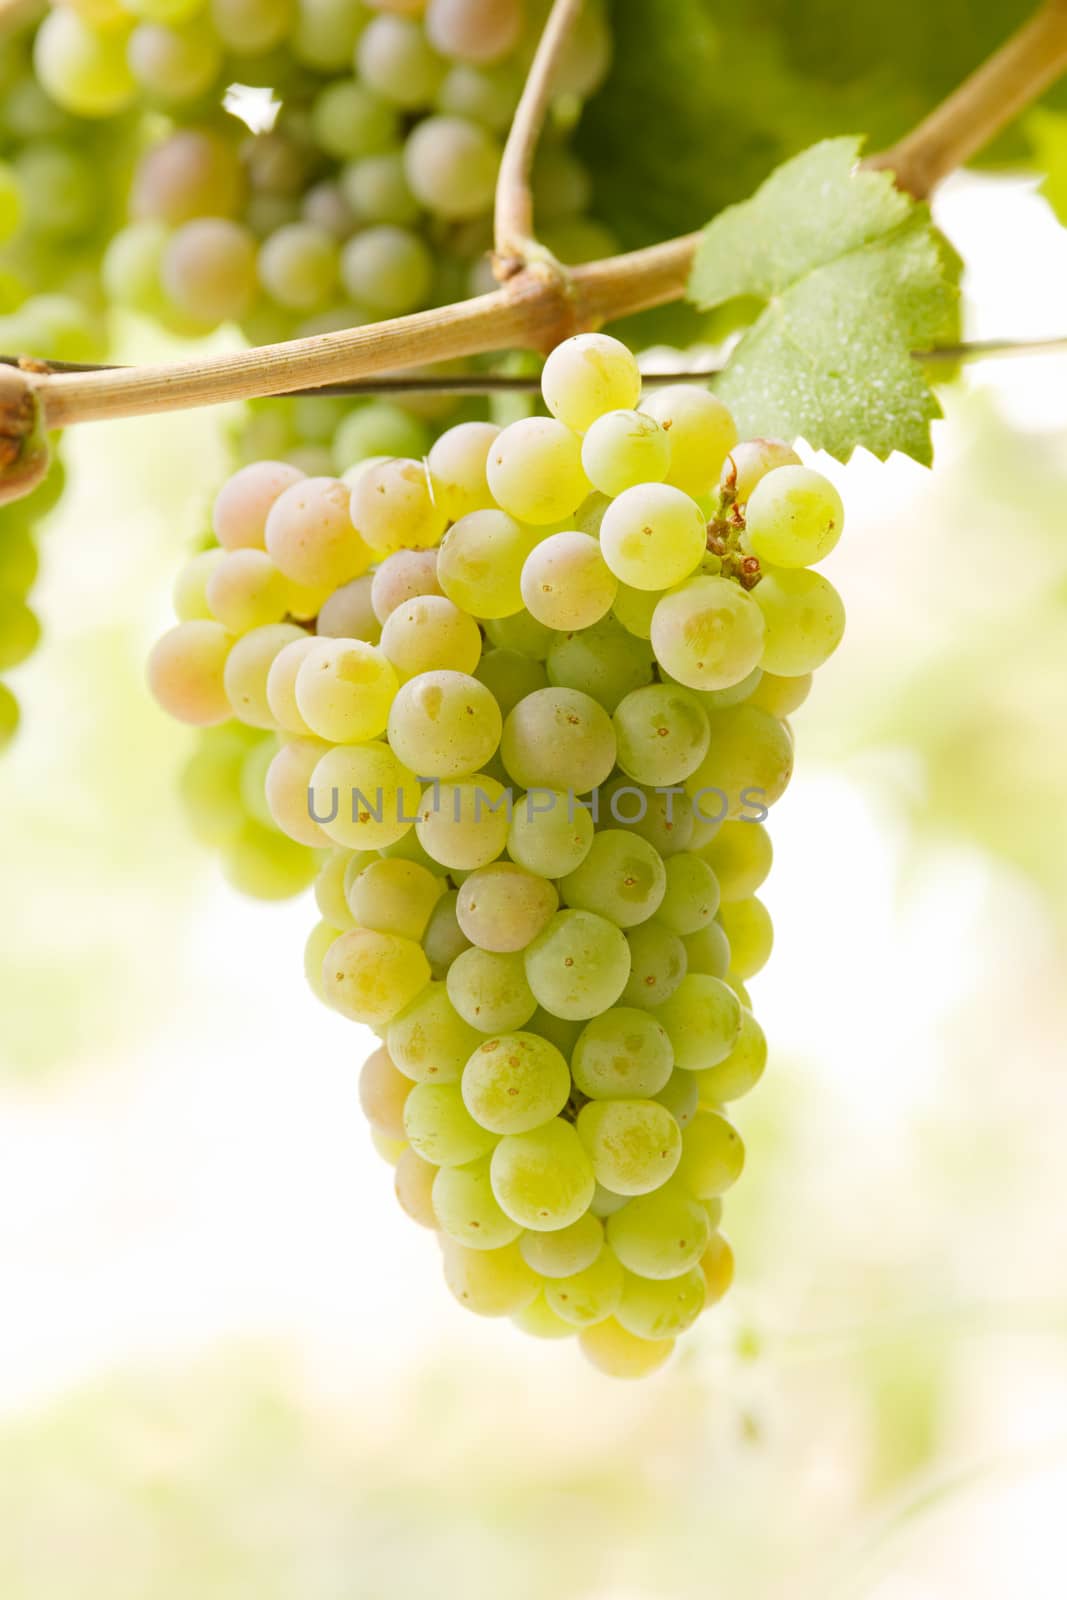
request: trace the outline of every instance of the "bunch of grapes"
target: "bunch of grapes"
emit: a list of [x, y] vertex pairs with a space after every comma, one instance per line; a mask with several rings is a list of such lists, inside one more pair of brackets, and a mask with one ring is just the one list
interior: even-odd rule
[[[503, 142], [547, 8], [542, 0], [373, 0], [149, 0], [98, 0], [92, 17], [62, 4], [49, 13], [36, 35], [37, 74], [59, 105], [86, 117], [103, 117], [132, 104], [158, 106], [167, 119], [137, 160], [129, 191], [129, 220], [109, 244], [102, 271], [109, 297], [191, 335], [234, 321], [258, 343], [396, 316], [490, 287], [491, 210]], [[598, 85], [609, 63], [610, 37], [599, 5], [590, 4], [557, 73], [553, 112], [533, 180], [545, 244], [570, 261], [610, 253], [611, 240], [584, 216], [590, 197], [590, 178], [566, 142], [583, 100]], [[261, 85], [272, 107], [265, 117], [247, 95]], [[273, 123], [250, 133], [241, 115]]]
[[213, 509], [218, 548], [200, 554], [179, 580], [181, 623], [156, 644], [148, 675], [161, 704], [187, 722], [264, 730], [266, 807], [277, 834], [314, 861], [320, 921], [307, 943], [307, 976], [321, 1000], [382, 1038], [363, 1070], [360, 1096], [378, 1148], [394, 1164], [400, 1205], [440, 1237], [447, 1284], [463, 1305], [547, 1338], [575, 1335], [604, 1372], [635, 1377], [660, 1367], [683, 1332], [730, 1287], [734, 1258], [720, 1227], [722, 1199], [743, 1168], [743, 1142], [726, 1109], [760, 1080], [767, 1050], [745, 986], [770, 954], [771, 923], [757, 893], [772, 863], [765, 818], [793, 771], [789, 717], [843, 634], [843, 605], [830, 583], [811, 568], [836, 545], [844, 517], [836, 490], [779, 441], [740, 441], [728, 410], [704, 388], [681, 384], [642, 395], [637, 362], [619, 341], [594, 333], [565, 341], [547, 359], [541, 384], [548, 413], [507, 425], [465, 421], [443, 432], [424, 458], [364, 459], [337, 478], [266, 460], [243, 467], [224, 486]]

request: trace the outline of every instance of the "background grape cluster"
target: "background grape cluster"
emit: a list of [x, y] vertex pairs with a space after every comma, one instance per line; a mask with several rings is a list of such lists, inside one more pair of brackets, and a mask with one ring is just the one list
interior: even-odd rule
[[383, 1038], [363, 1069], [360, 1098], [405, 1210], [440, 1236], [447, 1284], [464, 1305], [548, 1338], [576, 1333], [592, 1362], [622, 1376], [655, 1370], [700, 1312], [728, 1289], [733, 1259], [720, 1227], [721, 1198], [741, 1173], [744, 1144], [723, 1109], [759, 1081], [767, 1050], [744, 983], [766, 963], [773, 934], [757, 892], [772, 863], [765, 811], [784, 792], [794, 761], [788, 718], [844, 631], [840, 597], [812, 567], [835, 547], [844, 517], [836, 491], [780, 441], [740, 441], [728, 410], [704, 388], [681, 384], [642, 394], [637, 361], [619, 341], [595, 333], [566, 341], [547, 358], [541, 382], [547, 415], [454, 424], [420, 457], [369, 455], [341, 474], [308, 474], [293, 460], [258, 460], [236, 471], [214, 502], [215, 545], [196, 554], [177, 579], [178, 624], [157, 643], [148, 667], [153, 692], [173, 715], [207, 729], [187, 776], [187, 799], [202, 835], [222, 846], [231, 878], [255, 894], [286, 895], [313, 881], [321, 918], [307, 945], [307, 976], [319, 998]]

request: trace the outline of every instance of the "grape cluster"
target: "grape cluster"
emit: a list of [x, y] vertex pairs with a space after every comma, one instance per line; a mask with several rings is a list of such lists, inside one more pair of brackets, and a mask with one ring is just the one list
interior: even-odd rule
[[[102, 269], [108, 296], [190, 334], [233, 320], [257, 343], [392, 317], [493, 286], [487, 258], [494, 191], [502, 145], [547, 8], [540, 0], [376, 0], [371, 7], [354, 0], [101, 0], [106, 22], [91, 22], [65, 5], [52, 10], [36, 36], [37, 73], [60, 104], [92, 117], [145, 98], [167, 114], [162, 132], [140, 154], [129, 189], [129, 220], [108, 246]], [[611, 240], [584, 216], [591, 194], [588, 175], [566, 142], [582, 100], [597, 86], [609, 63], [610, 37], [599, 6], [590, 5], [558, 72], [553, 116], [533, 180], [545, 243], [568, 261], [611, 252]], [[273, 124], [256, 132], [221, 107], [227, 85], [271, 86]]]
[[636, 1377], [663, 1364], [677, 1337], [728, 1290], [734, 1259], [719, 1226], [723, 1197], [742, 1172], [744, 1143], [725, 1110], [760, 1080], [767, 1048], [744, 985], [767, 961], [773, 932], [758, 892], [772, 864], [764, 818], [791, 776], [794, 746], [787, 720], [843, 634], [843, 608], [834, 588], [811, 568], [835, 546], [844, 517], [836, 490], [779, 441], [740, 441], [728, 410], [703, 387], [675, 384], [643, 399], [636, 360], [619, 341], [594, 333], [565, 341], [546, 360], [542, 384], [547, 412], [506, 425], [467, 421], [445, 430], [423, 458], [368, 457], [338, 475], [307, 475], [293, 462], [257, 461], [235, 472], [214, 503], [215, 548], [198, 555], [179, 579], [179, 625], [159, 641], [148, 666], [152, 687], [165, 708], [193, 724], [260, 729], [275, 745], [262, 785], [277, 834], [314, 861], [320, 921], [307, 942], [306, 975], [322, 1001], [381, 1036], [360, 1077], [361, 1102], [406, 1212], [439, 1234], [447, 1284], [462, 1304], [546, 1338], [573, 1335], [605, 1372]]
[[40, 623], [29, 602], [39, 565], [37, 542], [38, 524], [53, 508], [62, 492], [64, 477], [62, 465], [55, 461], [46, 479], [27, 497], [0, 506], [0, 752], [10, 743], [18, 729], [20, 718], [19, 703], [3, 676], [24, 663], [37, 646], [41, 635]]

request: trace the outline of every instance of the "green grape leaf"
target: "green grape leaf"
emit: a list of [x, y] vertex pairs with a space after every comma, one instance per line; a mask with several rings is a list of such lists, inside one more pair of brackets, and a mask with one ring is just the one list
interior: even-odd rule
[[819, 143], [773, 172], [752, 198], [722, 212], [705, 228], [690, 276], [689, 297], [705, 311], [743, 296], [757, 295], [766, 305], [741, 339], [716, 387], [745, 433], [803, 439], [844, 461], [861, 445], [883, 460], [896, 449], [927, 465], [933, 460], [929, 425], [941, 408], [912, 352], [957, 337], [958, 262], [930, 221], [928, 211], [897, 191], [889, 174], [859, 169], [860, 140], [843, 137]]

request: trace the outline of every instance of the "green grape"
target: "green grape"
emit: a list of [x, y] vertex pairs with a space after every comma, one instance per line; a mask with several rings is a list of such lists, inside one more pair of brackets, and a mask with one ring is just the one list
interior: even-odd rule
[[575, 1045], [582, 1028], [581, 1021], [561, 1018], [539, 1006], [531, 1019], [529, 1030], [551, 1041], [569, 1061]]
[[311, 107], [311, 132], [315, 143], [328, 155], [340, 160], [349, 161], [387, 152], [396, 144], [398, 137], [397, 111], [365, 85], [353, 79], [336, 78], [320, 91]]
[[576, 1221], [588, 1208], [594, 1192], [594, 1180], [590, 1161], [573, 1126], [558, 1117], [526, 1132], [505, 1135], [498, 1143], [492, 1157], [491, 1172], [493, 1190], [503, 1210], [523, 1227], [539, 1232], [560, 1228]]
[[550, 1123], [565, 1106], [570, 1094], [570, 1076], [566, 1061], [552, 1043], [531, 1033], [517, 1032], [480, 1041], [463, 1069], [462, 1090], [465, 1105], [479, 1124], [495, 1134], [521, 1135]]
[[555, 888], [547, 879], [511, 862], [498, 861], [474, 871], [465, 880], [459, 892], [457, 914], [460, 925], [472, 944], [484, 950], [499, 953], [512, 953], [524, 950], [544, 928], [559, 906]]
[[587, 1020], [617, 1003], [629, 977], [629, 948], [621, 929], [605, 918], [582, 909], [559, 912], [525, 951], [526, 977], [539, 1004], [555, 1015], [571, 1021]]
[[685, 1128], [697, 1111], [700, 1101], [698, 1073], [674, 1070], [664, 1087], [651, 1097], [669, 1112], [680, 1128]]
[[690, 1075], [695, 1078], [701, 1103], [711, 1107], [741, 1098], [755, 1087], [763, 1075], [767, 1060], [767, 1041], [762, 1028], [749, 1009], [742, 1007], [742, 1020], [739, 1036], [730, 1054], [715, 1066]]
[[491, 211], [502, 148], [489, 130], [463, 117], [432, 115], [418, 122], [409, 134], [404, 147], [404, 169], [409, 187], [420, 204], [434, 216], [450, 221], [465, 221]]
[[710, 731], [706, 714], [694, 695], [668, 684], [656, 684], [638, 689], [625, 697], [616, 708], [613, 719], [616, 733], [619, 767], [639, 783], [656, 786], [680, 784], [697, 769], [707, 753]]
[[424, 791], [419, 804], [419, 819], [416, 825], [418, 839], [433, 860], [451, 870], [472, 871], [495, 860], [505, 848], [510, 820], [510, 796], [501, 784], [485, 774], [476, 774], [465, 781], [438, 783]]
[[498, 953], [471, 947], [458, 954], [448, 968], [446, 980], [449, 996], [455, 1008], [466, 1021], [483, 1033], [511, 1032], [524, 1028], [535, 1012], [536, 1001], [527, 981], [521, 953]]
[[725, 688], [714, 690], [694, 690], [709, 715], [715, 711], [725, 709], [751, 698], [758, 687], [763, 677], [762, 668], [756, 667], [745, 677], [736, 683]]
[[642, 379], [634, 356], [620, 341], [600, 333], [586, 333], [565, 340], [551, 352], [545, 363], [541, 384], [545, 404], [554, 417], [577, 433], [585, 433], [598, 418], [611, 411], [631, 408], [638, 403]]
[[744, 1166], [745, 1152], [740, 1136], [730, 1123], [716, 1111], [700, 1109], [682, 1134], [682, 1153], [678, 1168], [678, 1182], [699, 1199], [717, 1198], [727, 1191], [738, 1179]]
[[315, 858], [311, 851], [272, 828], [248, 820], [233, 840], [224, 845], [223, 868], [228, 882], [242, 893], [261, 900], [289, 899], [309, 888], [315, 873]]
[[[673, 1072], [673, 1050], [666, 1032], [659, 1022], [645, 1012], [628, 1006], [609, 1008], [586, 1024], [574, 1046], [571, 1065], [575, 1086], [592, 1100], [642, 1100], [651, 1098], [665, 1087]], [[614, 1189], [618, 1186], [601, 1178], [606, 1187]]]
[[[264, 53], [280, 46], [291, 28], [291, 0], [209, 0], [211, 21], [215, 31], [229, 50], [244, 56]], [[183, 12], [200, 10], [198, 0], [176, 0]], [[163, 0], [169, 11], [175, 0]]]
[[[428, 441], [425, 425], [400, 407], [389, 402], [378, 400], [362, 406], [349, 413], [339, 425], [334, 436], [332, 446], [335, 468], [341, 473], [357, 462], [374, 455], [418, 458], [425, 454]], [[416, 552], [402, 552], [410, 556]]]
[[[405, 226], [416, 223], [419, 216], [419, 206], [407, 183], [402, 150], [390, 150], [350, 162], [341, 171], [339, 180], [342, 192], [358, 221], [365, 225], [386, 224]], [[404, 450], [401, 454], [413, 455], [419, 452]]]
[[389, 711], [388, 734], [391, 747], [404, 764], [424, 777], [453, 778], [478, 770], [495, 754], [502, 730], [501, 713], [491, 692], [468, 674], [445, 670], [423, 672], [402, 685]]
[[590, 1209], [592, 1215], [601, 1220], [605, 1220], [627, 1204], [627, 1197], [616, 1195], [597, 1183]]
[[670, 484], [651, 483], [629, 488], [615, 498], [604, 515], [600, 531], [601, 545], [605, 561], [618, 579], [634, 589], [662, 591], [681, 583], [696, 570], [705, 554], [707, 534], [705, 518], [697, 502]]
[[372, 601], [373, 581], [371, 574], [367, 573], [339, 587], [320, 607], [316, 626], [319, 637], [356, 638], [373, 644], [380, 643], [381, 626], [374, 613]]
[[412, 1080], [397, 1070], [384, 1046], [380, 1046], [364, 1061], [359, 1080], [359, 1096], [361, 1108], [374, 1130], [390, 1138], [401, 1139], [405, 1137], [403, 1116], [405, 1104], [413, 1088]]
[[267, 512], [264, 535], [267, 550], [282, 573], [294, 583], [329, 591], [363, 574], [370, 564], [370, 553], [352, 525], [349, 510], [349, 488], [342, 480], [325, 476], [304, 477], [281, 493]]
[[493, 1250], [474, 1250], [446, 1237], [442, 1242], [442, 1255], [446, 1284], [456, 1299], [470, 1311], [482, 1316], [513, 1316], [521, 1312], [535, 1300], [541, 1290], [538, 1278], [526, 1265], [515, 1242]]
[[268, 624], [280, 622], [287, 612], [287, 587], [284, 579], [265, 552], [256, 548], [219, 552], [221, 558], [214, 565], [205, 585], [204, 594], [210, 614], [232, 634], [239, 635]]
[[398, 936], [356, 928], [341, 934], [330, 947], [323, 964], [323, 997], [327, 1003], [351, 1019], [375, 1027], [385, 1026], [411, 1003], [430, 980], [429, 965], [420, 947], [412, 941]]
[[626, 1330], [614, 1318], [610, 1317], [595, 1325], [585, 1328], [579, 1336], [579, 1342], [583, 1353], [594, 1367], [608, 1376], [619, 1378], [640, 1378], [648, 1376], [664, 1365], [673, 1351], [675, 1341], [671, 1339], [650, 1340], [637, 1337]]
[[473, 513], [493, 509], [493, 499], [488, 487], [486, 471], [489, 450], [501, 431], [494, 423], [471, 421], [458, 424], [442, 433], [430, 448], [427, 461], [435, 496], [450, 522], [456, 523]]
[[657, 1008], [656, 1017], [668, 1033], [674, 1052], [676, 1067], [686, 1070], [702, 1070], [726, 1058], [738, 1040], [741, 1024], [741, 1006], [735, 994], [723, 981], [704, 974], [687, 973], [673, 994]]
[[714, 1305], [725, 1296], [733, 1282], [735, 1269], [734, 1255], [728, 1240], [716, 1231], [711, 1237], [708, 1247], [699, 1263], [705, 1282], [707, 1306]]
[[747, 678], [760, 663], [764, 645], [763, 613], [750, 595], [728, 579], [713, 576], [693, 578], [662, 598], [653, 615], [651, 639], [658, 661], [672, 678], [692, 689], [711, 690], [724, 689]]
[[508, 775], [525, 789], [546, 788], [577, 794], [593, 790], [609, 776], [614, 765], [616, 750], [614, 730], [607, 712], [589, 696], [577, 690], [548, 688], [527, 696], [510, 713], [503, 726], [500, 751]]
[[212, 517], [213, 531], [221, 546], [229, 551], [247, 548], [266, 549], [266, 521], [272, 508], [286, 490], [301, 482], [305, 474], [287, 462], [263, 460], [241, 468], [228, 479], [215, 498]]
[[[250, 726], [272, 729], [276, 725], [267, 696], [267, 683], [271, 667], [280, 651], [287, 645], [306, 636], [296, 624], [274, 623], [253, 628], [234, 643], [227, 633], [228, 648], [223, 671], [225, 694], [233, 715]], [[204, 627], [208, 625], [191, 623], [180, 625], [185, 628]]]
[[790, 677], [779, 677], [767, 672], [762, 672], [758, 683], [747, 698], [749, 704], [766, 711], [780, 720], [787, 718], [806, 701], [813, 682], [813, 675], [808, 673]]
[[779, 440], [762, 438], [738, 442], [732, 447], [724, 462], [720, 479], [720, 488], [724, 495], [742, 505], [746, 504], [754, 489], [766, 474], [784, 466], [801, 466], [800, 458], [788, 444]]
[[640, 484], [664, 481], [668, 472], [671, 452], [670, 437], [655, 419], [641, 412], [629, 410], [615, 410], [602, 415], [589, 428], [582, 443], [582, 464], [588, 480], [605, 495], [615, 496]]
[[377, 93], [390, 103], [405, 111], [423, 110], [432, 104], [446, 70], [444, 63], [431, 47], [419, 23], [413, 19], [385, 14], [373, 18], [362, 32], [355, 53], [357, 71], [363, 81], [373, 84]]
[[[707, 1246], [711, 1230], [707, 1215], [698, 1200], [691, 1197], [677, 1178], [651, 1193], [636, 1196], [606, 1220], [607, 1241], [623, 1267], [631, 1273], [657, 1280], [678, 1278], [697, 1265]], [[683, 1142], [694, 1124], [683, 1135]]]
[[785, 465], [771, 471], [761, 478], [750, 494], [745, 512], [747, 543], [762, 563], [782, 568], [804, 568], [821, 561], [834, 549], [843, 531], [844, 508], [836, 488], [823, 475], [800, 465]]
[[729, 943], [720, 923], [713, 920], [701, 929], [685, 937], [684, 944], [688, 972], [707, 974], [722, 979], [726, 978], [730, 970], [731, 953]]
[[335, 291], [338, 277], [338, 253], [336, 240], [328, 231], [309, 221], [292, 221], [278, 228], [264, 241], [258, 256], [257, 269], [261, 285], [276, 303], [288, 310], [310, 312], [330, 303]]
[[698, 1266], [675, 1278], [654, 1280], [627, 1273], [615, 1315], [619, 1324], [631, 1334], [646, 1340], [674, 1337], [691, 1327], [705, 1307], [706, 1289], [704, 1275]]
[[613, 609], [613, 616], [631, 636], [645, 640], [650, 639], [653, 615], [661, 597], [658, 591], [635, 588], [620, 582]]
[[680, 384], [655, 389], [642, 403], [641, 410], [655, 419], [670, 437], [671, 457], [668, 481], [694, 497], [708, 496], [717, 485], [725, 457], [738, 441], [737, 427], [727, 408], [710, 392], [696, 385]]
[[93, 165], [86, 152], [58, 140], [44, 140], [27, 146], [17, 153], [9, 182], [16, 186], [27, 231], [53, 239], [69, 239], [85, 233], [95, 222], [97, 200]]
[[428, 0], [425, 21], [427, 34], [433, 47], [444, 56], [477, 64], [489, 64], [512, 52], [520, 40], [525, 19], [522, 0]]
[[204, 217], [182, 224], [165, 245], [160, 264], [162, 284], [176, 311], [205, 327], [241, 318], [251, 307], [256, 291], [256, 240], [248, 228], [227, 218]]
[[651, 844], [664, 859], [689, 847], [695, 826], [693, 804], [682, 790], [672, 787], [653, 789], [631, 783], [622, 775], [615, 775], [599, 791], [599, 817], [606, 821], [609, 817], [633, 835]]
[[[278, 739], [270, 733], [252, 742], [241, 763], [239, 782], [241, 803], [248, 817], [268, 828], [281, 826], [273, 818], [266, 790], [269, 769], [281, 749]], [[315, 843], [316, 848], [328, 848], [328, 842], [320, 836]]]
[[497, 1143], [497, 1138], [475, 1122], [464, 1104], [458, 1084], [441, 1082], [418, 1082], [405, 1103], [405, 1133], [413, 1149], [426, 1160], [439, 1167], [465, 1166], [489, 1154]]
[[550, 879], [560, 878], [578, 868], [588, 855], [594, 837], [594, 823], [589, 810], [561, 791], [534, 789], [515, 802], [507, 842], [507, 851], [514, 861], [531, 872]]
[[438, 1170], [432, 1163], [428, 1162], [409, 1146], [401, 1154], [396, 1162], [394, 1178], [394, 1191], [401, 1207], [408, 1216], [419, 1225], [436, 1232], [438, 1225], [432, 1202], [432, 1189]]
[[217, 40], [204, 30], [188, 23], [178, 27], [146, 22], [135, 28], [128, 41], [127, 58], [131, 72], [141, 88], [165, 104], [179, 104], [197, 99], [211, 89], [219, 73], [223, 57]]
[[773, 845], [767, 829], [760, 823], [743, 820], [723, 823], [712, 839], [700, 852], [713, 870], [719, 882], [722, 900], [728, 902], [746, 899], [758, 890], [769, 874], [773, 859]]
[[312, 735], [312, 730], [300, 712], [296, 696], [296, 681], [300, 668], [308, 655], [318, 647], [320, 641], [312, 635], [305, 635], [284, 646], [273, 659], [266, 679], [266, 694], [268, 707], [277, 726], [289, 733], [307, 737]]
[[490, 649], [484, 653], [476, 669], [475, 677], [488, 688], [495, 700], [502, 716], [506, 717], [518, 702], [527, 695], [548, 686], [545, 670], [541, 663], [512, 650], [504, 649]]
[[434, 1178], [432, 1189], [432, 1204], [435, 1216], [444, 1234], [470, 1249], [496, 1250], [515, 1241], [523, 1230], [502, 1211], [494, 1196], [490, 1180], [490, 1163], [488, 1157], [483, 1157], [468, 1165], [441, 1167]]
[[133, 100], [137, 85], [126, 59], [127, 31], [123, 28], [95, 28], [71, 7], [61, 6], [48, 12], [38, 27], [33, 46], [33, 63], [35, 75], [52, 99], [66, 111], [80, 117], [99, 118], [110, 117], [124, 110]]
[[208, 605], [206, 590], [208, 579], [226, 555], [225, 551], [215, 548], [199, 552], [188, 560], [179, 571], [172, 593], [172, 600], [175, 612], [180, 621], [211, 620], [211, 613]]
[[179, 795], [186, 818], [195, 837], [208, 847], [217, 848], [233, 840], [244, 825], [246, 817], [241, 795], [242, 768], [249, 750], [247, 732], [240, 724], [224, 723], [204, 731], [196, 749], [181, 771], [179, 778]]
[[326, 921], [321, 921], [314, 927], [305, 944], [304, 957], [304, 965], [305, 977], [315, 996], [323, 1003], [327, 1003], [324, 985], [324, 965], [326, 954], [342, 930], [332, 926]]
[[[787, 729], [768, 714], [745, 703], [710, 716], [711, 738], [708, 756], [685, 783], [698, 815], [718, 821], [764, 811], [784, 793], [793, 771], [793, 744]], [[750, 827], [757, 817], [745, 822]]]
[[239, 211], [245, 196], [245, 176], [235, 146], [211, 130], [184, 127], [147, 150], [136, 167], [131, 184], [130, 211], [135, 220], [154, 220], [174, 226], [202, 217], [231, 217]]
[[515, 1326], [531, 1337], [549, 1339], [560, 1339], [574, 1336], [576, 1331], [574, 1327], [558, 1316], [549, 1305], [542, 1291], [529, 1305], [510, 1318]]
[[812, 672], [826, 661], [839, 645], [845, 629], [844, 605], [839, 594], [822, 575], [808, 570], [775, 568], [764, 572], [762, 579], [753, 591], [753, 598], [764, 616], [765, 636], [761, 661], [765, 671], [783, 677], [796, 677]]
[[374, 859], [355, 877], [346, 901], [358, 925], [381, 932], [393, 933], [418, 941], [422, 940], [434, 908], [444, 891], [444, 881], [419, 863], [396, 858]]
[[486, 619], [485, 631], [488, 638], [494, 646], [525, 656], [535, 661], [545, 661], [555, 636], [552, 631], [532, 617], [522, 609], [514, 615], [499, 619]]
[[[470, 946], [459, 926], [455, 911], [458, 895], [453, 891], [444, 894], [434, 907], [422, 941], [424, 951], [430, 964], [434, 979], [445, 979], [453, 964]], [[463, 1008], [457, 1005], [457, 1009], [465, 1016]], [[455, 996], [449, 994], [455, 1005]], [[466, 1016], [466, 1020], [472, 1021], [472, 1017]]]
[[719, 887], [713, 871], [700, 856], [684, 852], [671, 857], [665, 864], [666, 878], [666, 891], [657, 913], [659, 920], [672, 931], [680, 936], [693, 935], [711, 922], [719, 907]]
[[579, 1112], [576, 1127], [592, 1163], [596, 1181], [616, 1194], [631, 1195], [650, 1193], [669, 1179], [678, 1166], [682, 1151], [682, 1137], [677, 1123], [668, 1110], [651, 1099], [615, 1099], [591, 1101]]
[[749, 992], [740, 978], [731, 971], [727, 975], [725, 980], [728, 986], [738, 999], [743, 1008], [752, 1010], [752, 1003]]
[[299, 0], [291, 40], [293, 52], [300, 63], [323, 73], [340, 72], [348, 67], [367, 16], [361, 0]]
[[603, 1246], [600, 1253], [587, 1267], [566, 1277], [548, 1280], [544, 1287], [545, 1298], [555, 1313], [575, 1327], [584, 1328], [602, 1321], [614, 1312], [621, 1297], [624, 1275], [617, 1259], [609, 1248]]
[[762, 902], [755, 895], [732, 901], [722, 906], [718, 916], [731, 950], [731, 970], [737, 977], [748, 979], [754, 976], [767, 964], [773, 944], [773, 928], [770, 916]]
[[602, 1222], [587, 1211], [574, 1222], [562, 1228], [545, 1232], [524, 1232], [519, 1241], [519, 1249], [528, 1265], [543, 1278], [553, 1279], [568, 1278], [591, 1267], [603, 1251], [604, 1233]]
[[622, 928], [633, 927], [654, 915], [663, 899], [666, 883], [665, 867], [659, 853], [643, 839], [624, 829], [607, 829], [596, 833], [590, 849], [580, 866], [561, 880], [560, 892], [566, 904], [587, 911], [596, 911]]
[[630, 975], [621, 997], [626, 1006], [647, 1009], [656, 1008], [674, 993], [687, 971], [686, 949], [679, 937], [655, 918], [626, 931], [626, 937], [631, 957]]
[[496, 509], [474, 510], [456, 521], [445, 535], [438, 556], [438, 578], [443, 591], [455, 605], [474, 616], [489, 619], [503, 618], [521, 611], [523, 603], [520, 579], [534, 536], [511, 517]]
[[[158, 639], [149, 656], [147, 666], [148, 685], [154, 697], [167, 713], [178, 720], [203, 726], [223, 722], [233, 714], [224, 681], [233, 639], [219, 623], [207, 620], [181, 622]], [[38, 634], [31, 615], [23, 603], [0, 594], [0, 669], [16, 664], [36, 646]]]
[[570, 531], [551, 535], [537, 544], [527, 557], [522, 568], [521, 597], [531, 615], [549, 627], [561, 631], [589, 628], [606, 616], [615, 598], [617, 583], [602, 557], [597, 540], [582, 532]]
[[160, 280], [161, 259], [169, 234], [166, 225], [153, 219], [131, 223], [114, 234], [108, 243], [101, 264], [102, 283], [108, 300], [118, 305], [158, 318], [165, 314], [166, 303]]
[[270, 819], [288, 837], [311, 848], [328, 848], [330, 841], [321, 828], [308, 814], [308, 787], [312, 775], [327, 747], [318, 740], [295, 739], [288, 742], [273, 756], [266, 774], [264, 789]]
[[385, 731], [391, 706], [399, 686], [395, 671], [381, 650], [360, 640], [322, 639], [305, 656], [296, 674], [295, 693], [298, 711], [315, 734], [334, 743], [356, 743], [375, 738]]
[[401, 604], [391, 613], [382, 629], [381, 648], [394, 666], [401, 681], [405, 682], [421, 674], [440, 671], [473, 674], [480, 658], [481, 636], [476, 621], [443, 596], [421, 595]]
[[372, 605], [378, 621], [383, 624], [398, 606], [419, 596], [442, 593], [436, 575], [436, 552], [432, 550], [400, 550], [385, 558], [373, 573], [371, 588]]
[[444, 982], [434, 981], [427, 984], [404, 1010], [392, 1019], [388, 1027], [387, 1041], [390, 1053], [399, 1070], [417, 1082], [458, 1084], [466, 1063], [482, 1041], [481, 1035], [457, 1012], [450, 999]]
[[491, 446], [487, 460], [487, 483], [499, 507], [518, 520], [538, 527], [568, 519], [589, 493], [590, 487], [581, 466], [580, 442], [574, 432], [555, 419], [533, 416], [513, 422], [500, 433]]
[[614, 713], [621, 701], [631, 692], [651, 683], [654, 669], [652, 649], [636, 643], [635, 638], [609, 616], [590, 628], [555, 635], [546, 660], [548, 680], [555, 687], [579, 690], [595, 699], [610, 713]]
[[378, 858], [373, 855], [363, 855], [335, 846], [330, 849], [317, 874], [314, 886], [315, 899], [322, 917], [340, 931], [350, 930], [356, 923], [348, 903], [347, 890], [350, 870]]
[[0, 242], [5, 242], [17, 232], [23, 220], [24, 206], [24, 197], [16, 171], [5, 161], [0, 163]]
[[420, 786], [412, 773], [400, 763], [387, 745], [378, 740], [363, 745], [335, 747], [323, 756], [312, 774], [308, 804], [313, 817], [334, 842], [358, 850], [383, 849], [401, 839], [411, 826], [419, 804]]
[[443, 113], [480, 123], [497, 133], [505, 133], [510, 126], [522, 87], [521, 78], [512, 64], [506, 63], [483, 69], [459, 61], [448, 70], [437, 94], [437, 108]]
[[353, 236], [343, 248], [340, 267], [342, 283], [352, 300], [375, 316], [386, 318], [403, 315], [425, 304], [433, 283], [433, 259], [427, 246], [416, 232], [392, 223], [381, 223], [369, 227]]

